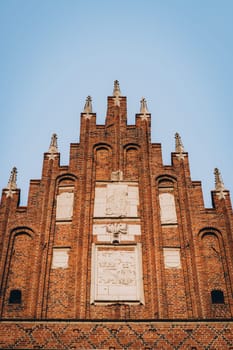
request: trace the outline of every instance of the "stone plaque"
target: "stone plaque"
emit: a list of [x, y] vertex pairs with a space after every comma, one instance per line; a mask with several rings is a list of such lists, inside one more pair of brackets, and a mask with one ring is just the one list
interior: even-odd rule
[[58, 268], [68, 268], [69, 250], [69, 248], [54, 248], [53, 250], [52, 267], [53, 269]]
[[180, 255], [180, 249], [178, 248], [164, 248], [164, 258], [165, 268], [181, 268]]
[[142, 292], [141, 269], [139, 249], [138, 246], [120, 246], [116, 247], [108, 246], [94, 246], [93, 250], [92, 269], [92, 301], [142, 301], [143, 297]]
[[161, 222], [162, 224], [177, 223], [177, 218], [175, 204], [174, 195], [170, 193], [163, 193], [159, 195], [160, 208]]
[[74, 193], [70, 192], [63, 192], [57, 196], [56, 218], [58, 220], [69, 220], [72, 218], [73, 212], [73, 203]]

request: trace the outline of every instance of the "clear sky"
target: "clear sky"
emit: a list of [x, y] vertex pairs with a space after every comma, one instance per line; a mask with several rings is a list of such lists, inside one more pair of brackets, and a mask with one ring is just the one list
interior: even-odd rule
[[233, 195], [233, 157], [232, 153], [233, 109], [233, 0], [117, 0], [0, 0], [0, 116], [1, 120], [0, 137], [0, 188], [6, 187], [13, 165], [18, 169], [18, 186], [21, 190], [21, 205], [26, 205], [28, 192], [29, 179], [40, 179], [43, 155], [48, 149], [52, 133], [57, 133], [62, 166], [68, 164], [69, 143], [79, 141], [79, 131], [80, 113], [83, 109], [86, 96], [91, 95], [93, 99], [93, 108], [97, 115], [98, 124], [104, 124], [107, 96], [112, 95], [113, 83], [114, 79], [119, 79], [122, 94], [128, 97], [128, 123], [133, 124], [135, 120], [135, 113], [139, 112], [139, 102], [142, 96], [146, 97], [149, 110], [152, 115], [152, 141], [162, 143], [164, 164], [170, 164], [170, 154], [174, 149], [174, 135], [176, 131], [180, 133], [186, 150], [189, 154], [192, 179], [202, 181], [206, 206], [211, 206], [210, 190], [214, 188], [214, 178], [213, 171], [216, 166], [220, 169], [226, 187]]

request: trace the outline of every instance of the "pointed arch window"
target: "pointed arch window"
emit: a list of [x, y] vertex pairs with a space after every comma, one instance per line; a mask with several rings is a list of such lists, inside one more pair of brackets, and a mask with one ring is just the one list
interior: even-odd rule
[[95, 149], [95, 153], [96, 173], [96, 180], [109, 180], [111, 176], [112, 164], [112, 151], [110, 147], [106, 145], [100, 145]]
[[124, 159], [124, 170], [125, 178], [129, 180], [138, 180], [139, 172], [139, 150], [138, 146], [133, 145], [129, 145], [125, 148]]

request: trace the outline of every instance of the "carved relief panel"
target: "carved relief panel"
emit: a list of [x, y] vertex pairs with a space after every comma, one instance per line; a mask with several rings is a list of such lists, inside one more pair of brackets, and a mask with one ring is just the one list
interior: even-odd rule
[[131, 224], [120, 222], [110, 222], [112, 223], [94, 224], [93, 227], [93, 234], [97, 236], [98, 241], [112, 242], [116, 239], [120, 242], [129, 241], [133, 241], [135, 240], [135, 236], [137, 236], [141, 235], [141, 228], [140, 224]]
[[128, 213], [128, 210], [129, 204], [127, 196], [128, 196], [128, 187], [129, 186], [125, 185], [112, 184], [107, 186], [106, 201], [106, 211], [105, 209], [106, 216], [126, 217]]
[[95, 194], [94, 217], [138, 217], [138, 185], [131, 186], [126, 184], [118, 183], [120, 184], [109, 184], [96, 187]]
[[91, 302], [103, 302], [120, 301], [143, 302], [143, 289], [142, 284], [141, 261], [140, 245], [130, 246], [119, 246], [115, 247], [111, 246], [103, 246], [93, 245], [92, 260], [92, 298]]
[[143, 302], [143, 292], [140, 244], [132, 244], [137, 241], [136, 236], [141, 236], [141, 229], [138, 211], [139, 201], [138, 184], [134, 183], [127, 183], [122, 181], [122, 173], [120, 171], [112, 173], [112, 183], [97, 183], [95, 191], [93, 236], [95, 236], [95, 242], [102, 242], [102, 245], [93, 243], [92, 258], [91, 297], [91, 303], [98, 302], [116, 302], [120, 301], [129, 302]]

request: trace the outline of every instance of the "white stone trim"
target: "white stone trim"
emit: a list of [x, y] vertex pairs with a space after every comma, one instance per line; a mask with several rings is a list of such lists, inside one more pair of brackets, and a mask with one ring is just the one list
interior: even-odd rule
[[177, 219], [175, 201], [174, 194], [169, 192], [162, 192], [159, 194], [160, 214], [161, 220], [161, 224], [168, 224], [177, 223]]
[[53, 248], [52, 265], [52, 269], [63, 268], [68, 268], [69, 254], [70, 248]]
[[165, 268], [175, 268], [180, 269], [181, 267], [180, 250], [180, 248], [165, 248], [163, 249], [164, 257], [164, 262]]
[[72, 192], [67, 192], [62, 192], [58, 195], [57, 196], [56, 201], [57, 199], [56, 214], [56, 220], [71, 220], [73, 215], [73, 211], [74, 193]]

